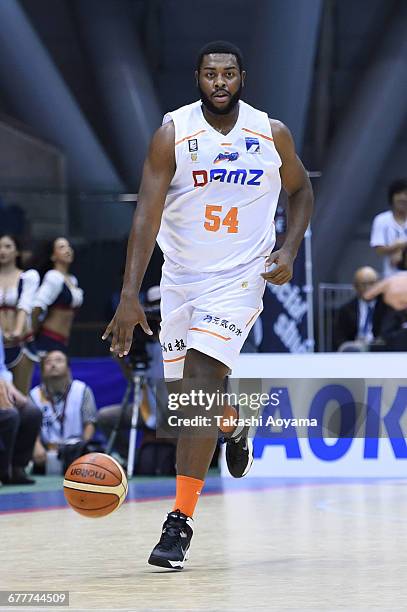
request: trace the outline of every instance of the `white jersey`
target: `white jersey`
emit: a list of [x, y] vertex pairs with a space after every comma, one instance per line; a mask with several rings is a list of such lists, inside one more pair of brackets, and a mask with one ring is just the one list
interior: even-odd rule
[[167, 194], [159, 233], [157, 239], [166, 259], [186, 268], [202, 272], [223, 271], [270, 254], [275, 243], [274, 218], [281, 186], [280, 172], [281, 160], [275, 147], [267, 114], [252, 107], [243, 101], [239, 101], [239, 114], [236, 124], [227, 135], [220, 134], [205, 119], [202, 111], [201, 100], [166, 114], [163, 123], [173, 120], [175, 128], [175, 152], [176, 170]]

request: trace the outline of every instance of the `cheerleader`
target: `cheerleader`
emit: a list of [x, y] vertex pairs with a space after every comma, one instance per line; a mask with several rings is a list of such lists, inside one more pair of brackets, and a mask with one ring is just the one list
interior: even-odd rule
[[33, 320], [33, 326], [37, 333], [36, 338], [37, 349], [40, 356], [52, 350], [67, 352], [73, 322], [76, 310], [83, 304], [83, 290], [79, 288], [77, 278], [69, 273], [69, 270], [74, 258], [74, 251], [68, 240], [63, 237], [59, 237], [47, 245], [45, 253], [45, 260], [39, 271], [43, 274], [42, 281], [34, 299]]
[[38, 360], [33, 339], [31, 320], [31, 315], [35, 294], [39, 286], [40, 280], [38, 272], [33, 269], [23, 271], [20, 256], [20, 249], [16, 238], [8, 234], [2, 234], [0, 238], [0, 326], [3, 332], [6, 366], [12, 372], [14, 384], [21, 393], [27, 395], [30, 388], [34, 363]]

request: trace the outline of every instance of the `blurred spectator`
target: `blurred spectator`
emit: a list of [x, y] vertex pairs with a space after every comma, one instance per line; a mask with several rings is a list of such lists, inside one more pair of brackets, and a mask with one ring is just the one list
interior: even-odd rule
[[364, 299], [368, 300], [372, 300], [381, 295], [383, 302], [395, 310], [401, 312], [407, 309], [407, 248], [403, 253], [403, 257], [399, 265], [398, 271], [392, 276], [375, 283], [371, 286], [365, 288]]
[[67, 238], [60, 237], [45, 245], [42, 261], [37, 265], [42, 278], [42, 282], [34, 300], [33, 321], [34, 330], [39, 332], [36, 337], [37, 348], [40, 355], [52, 350], [67, 351], [75, 312], [83, 303], [83, 290], [78, 287], [78, 282], [75, 276], [69, 274], [69, 270], [74, 258], [74, 252]]
[[72, 378], [66, 354], [60, 351], [50, 351], [41, 361], [41, 384], [35, 387], [30, 393], [30, 397], [33, 402], [42, 412], [42, 421], [41, 434], [37, 438], [34, 450], [34, 461], [37, 466], [44, 466], [47, 459], [47, 450], [59, 450], [60, 454], [75, 453], [83, 454], [84, 443], [88, 442], [94, 435], [96, 418], [96, 405], [92, 390], [83, 382]]
[[383, 303], [382, 299], [377, 296], [366, 298], [366, 291], [378, 281], [378, 273], [373, 268], [365, 266], [356, 270], [353, 281], [356, 297], [345, 304], [338, 310], [336, 317], [334, 332], [334, 344], [335, 350], [366, 350], [369, 344], [375, 339], [382, 335], [388, 313], [388, 309]]
[[397, 267], [398, 271], [407, 271], [407, 246], [403, 251], [399, 262]]
[[25, 396], [30, 389], [34, 362], [38, 361], [31, 328], [31, 314], [34, 297], [40, 282], [39, 273], [33, 269], [23, 271], [20, 259], [21, 249], [16, 238], [8, 234], [1, 234], [0, 239], [0, 327], [3, 333], [6, 366], [12, 370], [15, 385]]
[[25, 467], [31, 459], [34, 445], [41, 426], [41, 411], [29, 404], [27, 397], [22, 395], [12, 384], [12, 375], [6, 368], [4, 362], [4, 355], [1, 330], [0, 333], [0, 484], [32, 484], [36, 482], [25, 475]]
[[371, 232], [370, 246], [375, 248], [376, 252], [384, 258], [383, 265], [383, 276], [387, 277], [397, 272], [397, 266], [402, 256], [402, 252], [407, 246], [407, 179], [400, 179], [395, 181], [389, 186], [388, 195], [391, 210], [378, 214], [374, 219]]
[[366, 299], [382, 299], [386, 305], [395, 311], [395, 321], [394, 329], [389, 330], [386, 339], [388, 350], [402, 351], [407, 350], [407, 248], [402, 252], [402, 258], [398, 265], [399, 271], [395, 274], [375, 284], [367, 290], [363, 297]]

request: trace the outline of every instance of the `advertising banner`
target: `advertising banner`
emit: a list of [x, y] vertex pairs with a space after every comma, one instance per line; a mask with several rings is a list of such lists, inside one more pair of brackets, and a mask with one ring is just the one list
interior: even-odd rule
[[[406, 475], [407, 461], [407, 380], [405, 376], [406, 354], [370, 354], [260, 355], [241, 355], [234, 375], [241, 386], [243, 377], [255, 376], [261, 389], [270, 400], [260, 408], [261, 420], [252, 426], [254, 464], [247, 476], [346, 478], [357, 477], [398, 477]], [[227, 467], [223, 461], [222, 475], [228, 476]]]

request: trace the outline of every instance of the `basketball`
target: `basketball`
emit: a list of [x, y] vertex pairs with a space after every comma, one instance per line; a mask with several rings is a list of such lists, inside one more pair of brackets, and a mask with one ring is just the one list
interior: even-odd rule
[[119, 508], [125, 499], [128, 491], [128, 484], [126, 476], [120, 464], [110, 456], [102, 453], [91, 453], [80, 457], [71, 464], [66, 471], [64, 479], [64, 497], [72, 509], [84, 516], [96, 518], [110, 514]]

